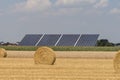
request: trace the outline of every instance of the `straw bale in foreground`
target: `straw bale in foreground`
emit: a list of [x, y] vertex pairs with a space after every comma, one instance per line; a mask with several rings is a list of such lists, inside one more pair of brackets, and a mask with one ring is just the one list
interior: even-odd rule
[[120, 52], [119, 50], [115, 57], [113, 63], [114, 61], [114, 68], [116, 72], [120, 72]]
[[7, 57], [7, 53], [5, 49], [4, 48], [0, 48], [0, 58]]
[[55, 53], [51, 48], [47, 47], [41, 47], [37, 49], [34, 55], [34, 58], [35, 64], [44, 64], [53, 65], [55, 63], [56, 57]]

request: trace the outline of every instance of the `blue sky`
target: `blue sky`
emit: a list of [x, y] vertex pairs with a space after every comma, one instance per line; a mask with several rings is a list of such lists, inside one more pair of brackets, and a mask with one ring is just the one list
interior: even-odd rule
[[120, 0], [0, 0], [0, 33], [1, 31], [0, 37], [0, 41], [9, 42], [14, 42], [21, 41], [25, 34], [42, 34], [46, 33], [51, 34], [100, 34], [100, 39], [103, 38], [109, 39], [110, 42], [116, 42], [114, 43], [120, 42], [120, 34], [119, 36], [120, 30]]

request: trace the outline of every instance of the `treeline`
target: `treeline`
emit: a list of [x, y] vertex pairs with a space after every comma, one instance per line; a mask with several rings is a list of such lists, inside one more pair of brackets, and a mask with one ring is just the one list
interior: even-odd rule
[[108, 41], [110, 40], [106, 39], [101, 39], [97, 41], [97, 46], [120, 46], [120, 43], [113, 43]]

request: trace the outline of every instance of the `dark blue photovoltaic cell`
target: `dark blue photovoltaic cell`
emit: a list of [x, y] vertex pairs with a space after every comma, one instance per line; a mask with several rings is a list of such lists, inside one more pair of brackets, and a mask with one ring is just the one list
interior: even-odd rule
[[29, 34], [25, 35], [25, 36], [21, 41], [19, 44], [19, 45], [24, 46], [95, 46], [98, 38], [99, 36], [99, 34], [81, 34], [83, 35], [77, 34], [62, 34], [64, 35], [60, 34], [44, 34], [46, 35], [40, 34]]
[[80, 35], [78, 34], [64, 34], [58, 43], [57, 46], [74, 46], [74, 44], [75, 44], [77, 40]]
[[19, 45], [24, 46], [35, 46], [35, 45], [41, 37], [42, 35], [43, 34], [37, 35], [38, 34], [34, 35], [35, 34], [31, 35], [33, 34], [29, 34], [25, 36], [19, 44]]
[[44, 36], [38, 44], [37, 46], [55, 46], [56, 43], [61, 35], [59, 34], [45, 34]]
[[76, 46], [95, 46], [99, 35], [97, 34], [85, 34], [81, 35], [81, 36]]

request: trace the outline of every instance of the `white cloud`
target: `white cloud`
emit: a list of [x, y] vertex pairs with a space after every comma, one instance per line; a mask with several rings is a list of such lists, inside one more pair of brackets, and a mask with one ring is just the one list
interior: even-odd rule
[[71, 5], [83, 3], [90, 3], [91, 4], [96, 2], [96, 0], [57, 0], [56, 5]]
[[[14, 6], [14, 12], [20, 12], [18, 11], [27, 12], [34, 12], [38, 11], [42, 13], [43, 11], [43, 14], [62, 15], [66, 15], [67, 13], [67, 15], [71, 14], [69, 15], [73, 14], [84, 13], [86, 12], [86, 14], [100, 14], [103, 12], [98, 11], [97, 12], [95, 8], [93, 8], [93, 4], [94, 6], [94, 7], [98, 8], [99, 7], [104, 7], [108, 6], [108, 0], [56, 0], [54, 3], [50, 0], [25, 0], [24, 2], [18, 3]], [[66, 6], [67, 7], [62, 7], [62, 6]], [[80, 11], [82, 10], [83, 12]]]
[[109, 2], [108, 0], [99, 0], [99, 2], [94, 5], [95, 8], [106, 7], [108, 6]]
[[109, 12], [112, 14], [120, 14], [120, 9], [116, 8], [113, 9]]
[[13, 10], [18, 11], [41, 11], [47, 9], [51, 6], [51, 2], [48, 0], [26, 0], [25, 2], [19, 3], [15, 5], [15, 9]]

